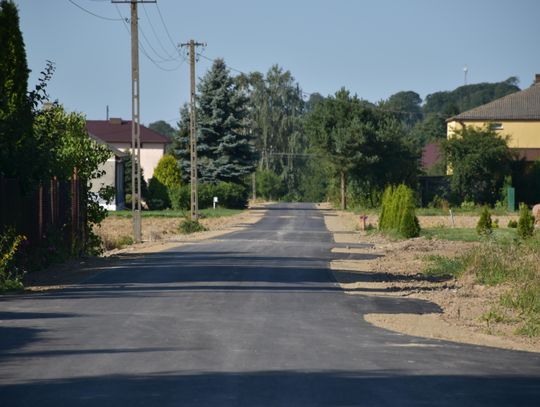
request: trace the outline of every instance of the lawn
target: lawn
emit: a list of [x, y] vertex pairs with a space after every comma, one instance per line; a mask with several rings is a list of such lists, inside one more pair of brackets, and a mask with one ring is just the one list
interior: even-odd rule
[[[443, 240], [456, 241], [463, 241], [472, 242], [483, 241], [487, 239], [485, 236], [481, 236], [476, 232], [475, 228], [426, 228], [421, 230], [421, 236], [428, 238], [435, 238]], [[491, 238], [497, 241], [511, 240], [517, 237], [516, 229], [506, 228], [495, 228], [490, 238]]]

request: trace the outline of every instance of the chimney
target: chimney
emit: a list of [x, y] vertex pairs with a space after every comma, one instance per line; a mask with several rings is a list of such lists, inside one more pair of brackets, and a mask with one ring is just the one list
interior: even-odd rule
[[122, 119], [120, 118], [109, 118], [109, 124], [114, 125], [121, 125], [122, 123]]
[[535, 82], [533, 83], [537, 84], [540, 83], [540, 75], [538, 72], [535, 76]]

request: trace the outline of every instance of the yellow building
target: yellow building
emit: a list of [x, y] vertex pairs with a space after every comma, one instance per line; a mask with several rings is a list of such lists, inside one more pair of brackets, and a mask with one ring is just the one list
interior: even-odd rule
[[535, 83], [529, 88], [506, 96], [486, 104], [464, 112], [447, 120], [447, 138], [451, 137], [457, 129], [467, 126], [483, 127], [488, 125], [502, 135], [509, 136], [509, 147], [518, 152], [520, 156], [530, 162], [540, 159], [540, 74], [537, 73]]

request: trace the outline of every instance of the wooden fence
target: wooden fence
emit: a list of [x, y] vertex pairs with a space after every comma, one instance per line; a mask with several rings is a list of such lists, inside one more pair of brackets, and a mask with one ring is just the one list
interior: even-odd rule
[[82, 185], [75, 170], [71, 181], [60, 181], [55, 178], [36, 186], [22, 185], [18, 179], [0, 177], [0, 234], [12, 226], [17, 232], [26, 236], [31, 246], [38, 246], [55, 234], [66, 247], [73, 248], [77, 242], [84, 242], [85, 208]]

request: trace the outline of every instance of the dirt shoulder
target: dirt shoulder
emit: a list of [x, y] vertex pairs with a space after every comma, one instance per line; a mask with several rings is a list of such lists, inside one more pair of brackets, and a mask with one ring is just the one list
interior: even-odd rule
[[[115, 265], [131, 254], [155, 253], [188, 244], [214, 239], [225, 234], [241, 230], [259, 221], [266, 211], [263, 204], [249, 209], [237, 215], [225, 217], [201, 219], [201, 223], [209, 230], [188, 235], [179, 235], [177, 229], [181, 218], [142, 218], [143, 242], [138, 244], [133, 244], [121, 249], [108, 250], [100, 257], [93, 257], [82, 259], [71, 259], [64, 263], [52, 265], [46, 269], [26, 275], [24, 279], [26, 291], [43, 291], [63, 288], [81, 283], [106, 269]], [[108, 217], [102, 224], [98, 234], [105, 238], [112, 238], [120, 236], [130, 236], [132, 232], [132, 222], [130, 218]]]
[[[341, 246], [332, 251], [342, 254], [339, 259], [331, 262], [331, 268], [338, 283], [349, 295], [365, 295], [407, 297], [422, 299], [435, 303], [443, 310], [439, 314], [368, 314], [364, 316], [367, 321], [377, 326], [409, 335], [447, 340], [464, 343], [536, 352], [540, 352], [540, 339], [519, 336], [514, 333], [515, 328], [510, 321], [487, 324], [483, 316], [498, 305], [500, 295], [508, 288], [503, 286], [491, 287], [475, 284], [471, 281], [443, 280], [428, 277], [421, 273], [427, 262], [427, 257], [433, 255], [452, 257], [465, 251], [477, 243], [420, 238], [398, 241], [392, 241], [379, 234], [369, 234], [357, 231], [358, 217], [346, 212], [328, 211], [324, 213], [326, 226], [334, 235], [334, 240]], [[467, 219], [459, 220], [464, 224], [474, 221]], [[420, 222], [426, 224], [427, 220], [420, 218]]]

